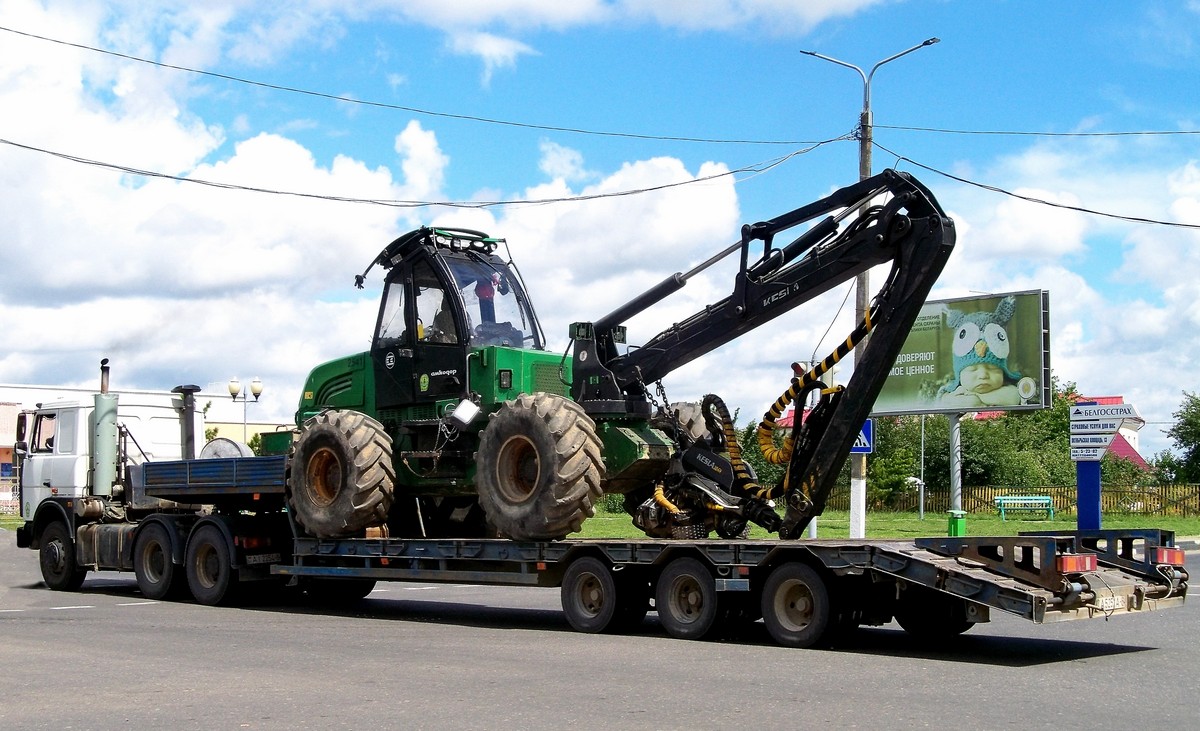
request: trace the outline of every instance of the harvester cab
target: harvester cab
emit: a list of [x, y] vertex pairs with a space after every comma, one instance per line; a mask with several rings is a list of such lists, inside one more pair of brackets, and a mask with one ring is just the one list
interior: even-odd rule
[[478, 231], [422, 228], [398, 238], [382, 251], [373, 263], [388, 269], [371, 351], [378, 409], [390, 409], [466, 397], [469, 355], [486, 346], [542, 350], [544, 338], [516, 270], [494, 253], [501, 242]]

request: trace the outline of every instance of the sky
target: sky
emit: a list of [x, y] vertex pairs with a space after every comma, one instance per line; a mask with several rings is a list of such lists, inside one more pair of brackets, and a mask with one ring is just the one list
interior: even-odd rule
[[[685, 271], [737, 240], [740, 224], [772, 218], [857, 180], [863, 81], [855, 71], [800, 52], [813, 51], [864, 68], [936, 36], [941, 41], [882, 65], [872, 77], [873, 168], [910, 171], [931, 189], [957, 224], [958, 245], [932, 296], [942, 298], [1036, 289], [1049, 291], [1053, 374], [1088, 395], [1121, 395], [1142, 412], [1141, 452], [1149, 456], [1172, 446], [1165, 434], [1185, 392], [1198, 389], [1200, 275], [1200, 1], [1061, 3], [907, 0], [367, 0], [356, 2], [0, 0], [0, 333], [0, 383], [93, 385], [100, 357], [112, 360], [114, 388], [165, 389], [192, 382], [219, 398], [230, 376], [262, 378], [265, 393], [249, 419], [288, 421], [312, 366], [368, 348], [379, 296], [379, 271], [358, 291], [352, 280], [391, 239], [419, 225], [473, 227], [507, 239], [554, 350], [566, 348], [568, 323], [596, 319], [673, 272]], [[663, 383], [672, 401], [718, 393], [749, 422], [786, 389], [792, 361], [824, 357], [854, 326], [846, 285], [671, 374]], [[728, 261], [691, 280], [683, 291], [627, 323], [634, 344], [730, 293], [735, 266]]]

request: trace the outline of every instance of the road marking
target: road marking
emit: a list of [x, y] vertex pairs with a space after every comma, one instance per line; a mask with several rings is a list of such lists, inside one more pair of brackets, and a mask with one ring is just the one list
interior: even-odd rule
[[118, 603], [116, 606], [141, 606], [158, 604], [160, 602], [154, 601], [143, 601], [141, 602]]
[[0, 609], [0, 613], [17, 613], [27, 611], [22, 609]]
[[60, 610], [83, 609], [90, 609], [96, 607], [93, 605], [75, 605], [73, 606], [66, 606], [50, 607], [51, 610]]

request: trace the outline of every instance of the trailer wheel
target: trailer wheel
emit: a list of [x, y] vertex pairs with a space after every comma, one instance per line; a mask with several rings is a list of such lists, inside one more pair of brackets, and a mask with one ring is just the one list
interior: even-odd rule
[[778, 644], [789, 647], [804, 648], [812, 647], [825, 640], [830, 627], [831, 607], [828, 589], [818, 573], [808, 565], [791, 561], [776, 568], [768, 577], [763, 589], [761, 608], [763, 619], [769, 633]]
[[187, 581], [190, 592], [197, 602], [211, 606], [232, 602], [236, 595], [237, 583], [231, 561], [229, 546], [222, 533], [215, 525], [204, 525], [195, 531], [188, 541], [185, 560]]
[[601, 480], [603, 472], [601, 445], [592, 421], [578, 404], [555, 394], [537, 393], [520, 395], [502, 406], [482, 433], [476, 458], [476, 486], [480, 501], [489, 521], [502, 534], [515, 540], [556, 540], [580, 529], [583, 521], [594, 515], [594, 504], [602, 495]]
[[177, 566], [172, 562], [172, 546], [170, 536], [167, 530], [162, 524], [154, 523], [142, 530], [135, 542], [133, 552], [134, 569], [138, 587], [147, 599], [159, 600], [178, 596], [183, 587], [183, 577]]
[[682, 639], [702, 639], [710, 635], [716, 624], [719, 606], [714, 577], [703, 563], [693, 558], [680, 558], [674, 560], [666, 566], [659, 578], [656, 591], [656, 608], [662, 626], [670, 636]]
[[87, 570], [79, 566], [76, 559], [75, 544], [68, 525], [55, 519], [42, 531], [39, 543], [39, 559], [43, 580], [50, 589], [60, 591], [75, 591], [80, 588], [87, 574]]
[[385, 523], [393, 500], [394, 480], [391, 440], [379, 422], [359, 412], [344, 410], [327, 410], [305, 421], [293, 453], [288, 481], [288, 504], [296, 520], [308, 534], [321, 538], [343, 537], [357, 534], [369, 527]]
[[561, 603], [567, 620], [575, 630], [588, 633], [601, 633], [615, 628], [622, 600], [612, 571], [609, 566], [597, 558], [586, 556], [573, 561], [566, 570], [561, 588]]

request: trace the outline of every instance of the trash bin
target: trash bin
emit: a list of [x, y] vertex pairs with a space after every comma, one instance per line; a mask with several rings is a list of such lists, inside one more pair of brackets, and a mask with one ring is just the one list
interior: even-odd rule
[[960, 510], [950, 510], [948, 524], [948, 536], [953, 537], [966, 536], [966, 511]]

